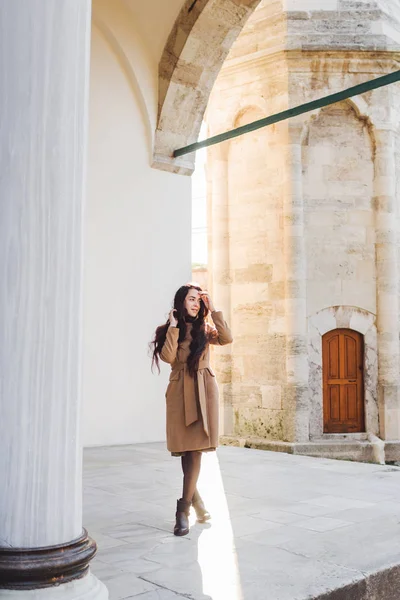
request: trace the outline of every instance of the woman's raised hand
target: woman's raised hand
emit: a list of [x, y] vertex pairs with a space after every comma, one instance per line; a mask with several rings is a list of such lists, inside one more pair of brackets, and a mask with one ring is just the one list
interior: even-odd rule
[[176, 310], [172, 309], [169, 314], [169, 318], [170, 326], [175, 327], [177, 326], [178, 322], [176, 318], [175, 317], [175, 311]]
[[215, 308], [210, 296], [208, 292], [206, 291], [201, 291], [203, 292], [199, 292], [201, 299], [204, 303], [206, 307], [210, 312], [214, 312], [215, 310]]

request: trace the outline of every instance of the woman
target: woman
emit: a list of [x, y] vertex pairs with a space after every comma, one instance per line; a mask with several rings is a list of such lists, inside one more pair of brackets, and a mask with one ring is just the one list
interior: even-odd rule
[[[198, 285], [189, 283], [179, 288], [174, 299], [174, 306], [169, 315], [167, 323], [157, 328], [153, 345], [153, 363], [159, 368], [159, 358], [171, 365], [171, 374], [166, 394], [167, 416], [167, 446], [172, 455], [181, 457], [183, 476], [183, 496], [177, 501], [176, 520], [174, 534], [180, 536], [186, 535], [189, 531], [189, 511], [192, 504], [200, 523], [210, 518], [196, 487], [200, 471], [202, 452], [215, 450], [218, 444], [218, 419], [219, 415], [218, 390], [214, 374], [209, 363], [209, 344], [225, 345], [232, 342], [231, 333], [220, 311], [216, 311], [209, 294], [201, 289]], [[210, 311], [214, 327], [204, 321]]]

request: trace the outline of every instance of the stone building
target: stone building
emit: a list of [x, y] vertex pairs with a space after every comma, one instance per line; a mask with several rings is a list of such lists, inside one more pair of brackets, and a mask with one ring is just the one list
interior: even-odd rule
[[[194, 154], [175, 159], [172, 152], [197, 140], [212, 87], [230, 49], [260, 0], [1, 0], [0, 5], [0, 529], [0, 598], [6, 600], [106, 600], [108, 591], [88, 570], [96, 545], [82, 526], [82, 445], [109, 445], [161, 440], [165, 438], [164, 395], [168, 370], [158, 379], [151, 374], [146, 348], [156, 326], [167, 316], [174, 291], [190, 277], [190, 176], [194, 168]], [[366, 430], [387, 440], [386, 459], [394, 457], [398, 433], [398, 264], [395, 148], [398, 144], [398, 87], [393, 86], [302, 120], [283, 124], [212, 151], [212, 188], [214, 289], [218, 300], [231, 317], [236, 340], [233, 354], [218, 358], [226, 403], [226, 432], [233, 432], [308, 443], [310, 435], [321, 436], [321, 338], [327, 331], [351, 327], [353, 344], [363, 344]], [[218, 118], [209, 121], [212, 133], [396, 68], [399, 14], [398, 0], [286, 0], [283, 8], [271, 0], [265, 3], [233, 52], [215, 91], [222, 100]], [[234, 85], [246, 83], [248, 98], [231, 95]]]
[[[245, 135], [208, 149], [209, 251], [213, 294], [231, 320], [236, 342], [217, 355], [219, 377], [223, 383], [223, 420], [225, 442], [320, 455], [387, 461], [400, 459], [399, 329], [400, 86], [395, 84]], [[309, 0], [261, 2], [233, 46], [213, 88], [206, 117], [211, 136], [400, 69], [400, 4], [395, 1], [327, 1], [322, 4]]]

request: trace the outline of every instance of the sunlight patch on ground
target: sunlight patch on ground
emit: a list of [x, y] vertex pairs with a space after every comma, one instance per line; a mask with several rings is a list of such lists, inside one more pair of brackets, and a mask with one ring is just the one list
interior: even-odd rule
[[243, 600], [236, 550], [231, 521], [217, 454], [203, 455], [202, 476], [199, 482], [199, 489], [212, 516], [211, 525], [202, 532], [198, 540], [198, 561], [201, 570], [203, 582], [203, 593], [213, 600]]

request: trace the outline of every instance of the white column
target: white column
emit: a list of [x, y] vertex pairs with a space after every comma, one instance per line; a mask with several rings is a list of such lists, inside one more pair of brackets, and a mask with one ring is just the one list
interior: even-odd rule
[[287, 410], [288, 420], [287, 434], [291, 442], [309, 441], [309, 408], [308, 377], [309, 373], [307, 343], [306, 281], [306, 259], [304, 235], [304, 219], [302, 177], [302, 155], [301, 136], [303, 124], [290, 121], [288, 125], [287, 152], [285, 166], [286, 178], [284, 191], [283, 212], [283, 231], [286, 272], [285, 277], [286, 325], [286, 358], [287, 382], [285, 394], [285, 406]]
[[398, 231], [396, 209], [396, 186], [395, 143], [394, 132], [389, 128], [378, 128], [375, 132], [376, 147], [375, 158], [375, 175], [374, 186], [376, 241], [377, 312], [378, 346], [378, 394], [381, 436], [386, 440], [400, 440], [399, 362], [399, 308], [398, 297], [399, 275], [397, 252], [397, 239]]
[[[0, 326], [0, 548], [24, 549], [66, 544], [82, 535], [82, 461], [79, 428], [81, 391], [81, 356], [82, 232], [86, 143], [91, 0], [1, 0], [0, 13]], [[80, 598], [106, 597], [105, 588], [88, 575], [78, 583]], [[0, 590], [0, 597], [14, 595], [28, 598], [33, 592]], [[74, 583], [61, 586], [62, 594], [74, 597]], [[47, 598], [51, 592], [47, 588], [34, 597]]]

